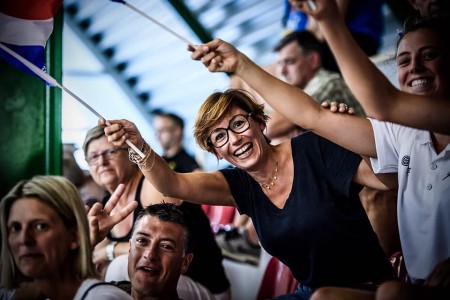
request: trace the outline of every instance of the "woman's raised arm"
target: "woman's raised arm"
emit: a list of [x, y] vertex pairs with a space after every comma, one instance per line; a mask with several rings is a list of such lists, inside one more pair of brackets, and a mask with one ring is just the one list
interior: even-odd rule
[[335, 56], [343, 76], [349, 87], [368, 114], [380, 120], [393, 122], [411, 127], [449, 134], [450, 130], [450, 100], [445, 98], [439, 99], [402, 92], [395, 87], [391, 83], [371, 61], [354, 40], [346, 26], [343, 18], [338, 11], [335, 0], [313, 0], [316, 7], [313, 11], [304, 1], [296, 1], [296, 7], [316, 19], [325, 38]]
[[160, 192], [165, 196], [176, 198], [195, 203], [213, 205], [236, 206], [227, 182], [225, 178], [220, 171], [208, 172], [177, 173], [173, 172], [165, 160], [155, 153], [142, 137], [135, 124], [127, 120], [110, 120], [107, 126], [104, 120], [100, 120], [100, 125], [105, 127], [105, 133], [108, 138], [108, 141], [116, 146], [124, 146], [126, 138], [140, 149], [146, 156], [142, 158], [131, 150], [130, 159], [136, 163], [148, 181]]
[[268, 104], [276, 111], [295, 124], [307, 130], [313, 131], [319, 135], [347, 149], [364, 156], [375, 157], [376, 151], [372, 127], [368, 119], [342, 114], [335, 114], [324, 108], [300, 89], [284, 82], [269, 74], [230, 44], [218, 39], [216, 39], [206, 44], [191, 49], [193, 60], [199, 60], [212, 72], [231, 72], [240, 77], [263, 97]]

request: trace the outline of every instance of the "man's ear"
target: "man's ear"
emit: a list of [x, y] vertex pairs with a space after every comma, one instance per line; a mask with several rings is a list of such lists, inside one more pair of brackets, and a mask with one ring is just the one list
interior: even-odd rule
[[182, 127], [177, 127], [179, 126], [175, 127], [176, 132], [176, 136], [180, 139], [182, 139], [183, 135], [183, 129], [180, 128]]
[[314, 70], [315, 70], [319, 69], [322, 65], [321, 57], [320, 56], [319, 52], [315, 51], [312, 51], [308, 56], [311, 61], [311, 65]]
[[187, 271], [192, 261], [193, 257], [193, 253], [189, 253], [184, 256], [180, 273], [183, 274]]

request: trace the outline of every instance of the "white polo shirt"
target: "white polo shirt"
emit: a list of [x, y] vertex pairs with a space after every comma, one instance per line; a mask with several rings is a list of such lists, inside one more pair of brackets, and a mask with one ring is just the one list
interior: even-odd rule
[[373, 127], [377, 152], [377, 159], [370, 159], [375, 173], [387, 173], [398, 172], [399, 189], [398, 194], [398, 218], [399, 230], [403, 253], [408, 274], [414, 279], [425, 279], [437, 263], [450, 257], [450, 144], [438, 155], [433, 147], [430, 132], [370, 119]]

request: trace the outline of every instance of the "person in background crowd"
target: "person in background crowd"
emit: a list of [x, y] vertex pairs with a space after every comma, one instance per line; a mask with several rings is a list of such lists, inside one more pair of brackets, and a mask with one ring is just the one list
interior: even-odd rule
[[[164, 300], [181, 299], [178, 292], [180, 276], [185, 273], [193, 259], [193, 249], [194, 245], [188, 223], [193, 221], [178, 208], [177, 204], [162, 202], [155, 204], [151, 204], [139, 213], [133, 228], [132, 238], [130, 240], [130, 251], [126, 261], [126, 268], [128, 275], [128, 279], [119, 283], [132, 295], [133, 299], [153, 299]], [[97, 220], [98, 226], [91, 226], [91, 236], [97, 237], [95, 241], [101, 241], [114, 224], [107, 213], [103, 218]], [[198, 294], [188, 295], [188, 299], [212, 299], [206, 294]], [[89, 212], [95, 214], [99, 207], [94, 207]]]
[[162, 156], [174, 171], [183, 173], [192, 172], [200, 169], [199, 165], [193, 157], [187, 153], [183, 146], [183, 140], [184, 122], [182, 118], [175, 114], [171, 113], [166, 113], [161, 111], [153, 112], [154, 117], [153, 120], [153, 124], [157, 138], [163, 150]]
[[100, 282], [92, 261], [92, 254], [88, 220], [82, 200], [76, 188], [68, 179], [58, 176], [36, 176], [31, 179], [19, 182], [0, 202], [0, 226], [2, 242], [1, 247], [1, 273], [0, 286], [6, 289], [19, 289], [22, 283], [32, 282], [48, 299], [130, 299], [132, 298], [117, 287]]
[[[337, 2], [339, 11], [344, 17], [346, 24], [355, 40], [368, 57], [377, 54], [381, 44], [381, 39], [383, 32], [383, 11], [382, 13], [383, 0], [338, 0]], [[282, 22], [285, 32], [289, 33], [295, 31], [307, 30], [312, 32], [322, 42], [323, 58], [323, 67], [328, 70], [336, 72], [340, 72], [339, 67], [315, 19], [310, 17], [296, 7], [297, 3], [302, 0], [285, 0], [285, 11]]]
[[167, 300], [180, 299], [177, 290], [177, 285], [181, 274], [186, 273], [193, 258], [193, 247], [194, 247], [185, 217], [176, 204], [164, 203], [148, 205], [143, 211], [142, 210], [136, 220], [130, 242], [130, 252], [128, 258], [128, 271], [131, 283], [131, 294], [134, 300], [145, 299], [152, 299]]

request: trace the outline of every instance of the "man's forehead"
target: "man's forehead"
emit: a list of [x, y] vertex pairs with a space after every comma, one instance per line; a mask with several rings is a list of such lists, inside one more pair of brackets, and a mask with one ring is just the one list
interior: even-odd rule
[[177, 236], [183, 233], [185, 229], [181, 225], [174, 222], [166, 221], [161, 221], [158, 217], [146, 215], [139, 220], [136, 227], [135, 233], [148, 236], [152, 236], [160, 232], [164, 232], [166, 235]]
[[171, 117], [167, 116], [156, 116], [154, 120], [156, 124], [161, 125], [176, 125], [176, 123]]

